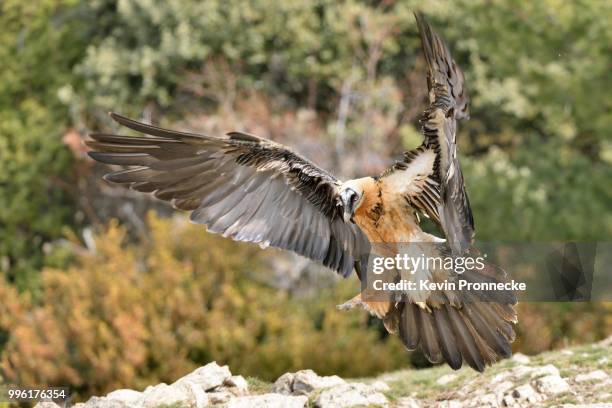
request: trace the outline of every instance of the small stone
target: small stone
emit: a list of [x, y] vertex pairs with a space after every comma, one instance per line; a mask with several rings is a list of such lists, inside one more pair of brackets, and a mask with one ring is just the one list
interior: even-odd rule
[[447, 401], [442, 401], [438, 404], [435, 406], [438, 408], [462, 408], [463, 406], [462, 402], [458, 400], [445, 400]]
[[382, 392], [389, 391], [390, 389], [389, 385], [386, 382], [379, 380], [374, 382], [371, 385], [371, 387], [377, 391]]
[[454, 374], [446, 374], [440, 377], [436, 380], [436, 384], [441, 385], [446, 385], [450, 383], [456, 379], [458, 375]]
[[234, 388], [238, 391], [246, 393], [247, 391], [248, 393], [248, 383], [245, 378], [239, 375], [237, 376], [232, 376], [224, 382], [224, 385]]
[[485, 394], [475, 398], [473, 398], [463, 403], [463, 407], [470, 408], [495, 408], [499, 407], [496, 395], [492, 394]]
[[577, 375], [574, 379], [577, 382], [598, 381], [602, 381], [607, 379], [608, 377], [607, 373], [602, 370], [596, 370], [589, 373]]
[[597, 363], [599, 365], [605, 365], [609, 362], [609, 358], [607, 357], [603, 357], [599, 359], [598, 358]]
[[521, 377], [534, 371], [534, 368], [522, 365], [513, 368], [511, 371], [512, 376], [517, 377]]
[[187, 383], [183, 385], [180, 385], [183, 389], [189, 396], [189, 400], [191, 401], [191, 406], [197, 408], [203, 408], [209, 405], [209, 397], [205, 391], [202, 387], [192, 383]]
[[497, 408], [498, 406], [498, 400], [496, 395], [492, 393], [488, 393], [490, 394], [486, 394], [480, 398], [480, 399], [478, 407], [486, 407]]
[[421, 408], [421, 406], [418, 400], [414, 398], [410, 397], [406, 397], [396, 400], [396, 408]]
[[324, 390], [315, 400], [315, 406], [322, 408], [342, 408], [347, 407], [376, 405], [387, 406], [388, 402], [387, 398], [382, 394], [375, 390], [370, 386], [360, 383], [344, 383]]
[[118, 400], [126, 402], [131, 402], [135, 401], [139, 399], [143, 396], [144, 393], [129, 389], [118, 389], [106, 395], [106, 399], [111, 399]]
[[[190, 405], [193, 401], [191, 393], [184, 389], [183, 388], [170, 386], [164, 383], [159, 384], [159, 385], [147, 387], [143, 394], [142, 398], [138, 402], [134, 404], [145, 408], [151, 408], [163, 405]], [[116, 400], [109, 400], [111, 401], [120, 402]], [[89, 408], [89, 402], [87, 404]]]
[[60, 406], [55, 403], [51, 401], [40, 401], [42, 402], [38, 402], [34, 407], [35, 408], [60, 408]]
[[293, 373], [285, 373], [277, 379], [273, 385], [272, 390], [275, 393], [286, 395], [291, 395], [293, 391], [293, 387], [294, 375]]
[[295, 373], [286, 373], [277, 379], [273, 386], [273, 392], [285, 395], [307, 395], [316, 390], [328, 388], [347, 383], [343, 379], [337, 376], [319, 376], [312, 370], [302, 370]]
[[225, 391], [215, 391], [206, 394], [211, 404], [224, 404], [228, 402], [233, 396], [233, 394], [229, 392]]
[[547, 375], [547, 376], [539, 378], [536, 380], [535, 384], [538, 391], [546, 394], [550, 394], [554, 395], [566, 392], [570, 390], [568, 383], [562, 378], [558, 375]]
[[558, 376], [561, 374], [560, 373], [556, 366], [555, 366], [551, 364], [547, 364], [547, 365], [534, 368], [531, 373], [531, 378], [534, 378], [544, 376]]
[[347, 383], [343, 379], [337, 376], [327, 376], [323, 377], [319, 376], [312, 370], [302, 370], [295, 373], [292, 386], [292, 393], [295, 395], [306, 395], [315, 390], [328, 388]]
[[306, 396], [289, 396], [276, 393], [269, 393], [267, 394], [237, 397], [230, 400], [227, 404], [226, 408], [303, 408], [309, 400]]
[[502, 406], [509, 407], [514, 407], [518, 405], [518, 403], [514, 398], [514, 397], [510, 395], [506, 395], [502, 400]]
[[508, 372], [504, 372], [502, 373], [496, 374], [490, 381], [491, 384], [495, 384], [500, 382], [506, 379], [509, 375], [509, 373]]
[[534, 390], [532, 386], [528, 384], [524, 384], [514, 389], [511, 395], [513, 397], [518, 400], [526, 400], [537, 395], [536, 391]]
[[574, 354], [574, 352], [570, 350], [563, 350], [562, 349], [561, 354], [565, 355], [570, 356]]
[[529, 364], [530, 362], [530, 358], [527, 356], [521, 353], [517, 353], [512, 356], [512, 360], [515, 361], [520, 364]]
[[608, 347], [612, 346], [612, 336], [610, 336], [605, 339], [599, 342], [598, 345], [602, 347]]
[[213, 389], [223, 384], [228, 379], [231, 377], [231, 372], [227, 366], [219, 366], [215, 361], [197, 369], [191, 373], [183, 377], [176, 381], [171, 385], [178, 386], [187, 383], [191, 383], [200, 387], [205, 391]]
[[[612, 379], [608, 378], [608, 379], [598, 382], [593, 385], [593, 388], [600, 388], [604, 387], [607, 389], [612, 390]], [[609, 399], [612, 400], [612, 398]]]
[[82, 404], [77, 404], [73, 407], [80, 408], [128, 408], [132, 406], [132, 404], [125, 402], [117, 400], [112, 399], [108, 399], [104, 397], [97, 397], [93, 396], [86, 403]]
[[509, 381], [503, 381], [495, 386], [494, 389], [495, 394], [504, 394], [509, 390], [513, 388], [514, 384], [513, 382]]

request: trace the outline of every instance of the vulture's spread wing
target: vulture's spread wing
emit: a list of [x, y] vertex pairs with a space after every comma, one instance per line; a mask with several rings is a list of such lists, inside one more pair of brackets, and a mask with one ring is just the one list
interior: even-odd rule
[[[454, 62], [447, 47], [422, 16], [416, 15], [427, 65], [430, 103], [420, 120], [425, 139], [421, 146], [404, 154], [404, 158], [380, 176], [391, 192], [402, 195], [410, 205], [439, 224], [445, 233], [449, 245], [414, 247], [416, 253], [429, 253], [428, 257], [444, 259], [448, 256], [469, 254], [473, 259], [478, 253], [470, 247], [474, 232], [474, 224], [457, 154], [456, 135], [456, 120], [468, 117], [468, 97], [464, 87], [464, 75]], [[510, 291], [446, 290], [407, 291], [400, 302], [392, 303], [383, 320], [386, 328], [391, 332], [397, 332], [405, 345], [410, 349], [420, 348], [429, 360], [436, 363], [445, 361], [453, 368], [458, 370], [464, 362], [480, 372], [491, 362], [511, 355], [511, 344], [515, 335], [512, 324], [516, 322], [516, 296]], [[436, 283], [453, 282], [456, 286], [461, 279], [471, 283], [498, 283], [507, 281], [506, 273], [486, 264], [483, 270], [469, 269], [462, 274], [443, 268], [422, 268], [419, 272]], [[399, 277], [391, 274], [389, 281], [397, 281]], [[423, 235], [423, 242], [430, 238]]]
[[466, 192], [457, 152], [456, 135], [456, 120], [469, 117], [468, 108], [469, 99], [464, 84], [464, 75], [455, 62], [445, 44], [420, 14], [416, 16], [428, 69], [428, 81], [430, 105], [422, 115], [421, 122], [425, 139], [423, 146], [433, 149], [437, 152], [436, 174], [435, 178], [439, 181], [441, 202], [438, 209], [440, 224], [454, 254], [463, 254], [471, 244], [474, 234], [474, 224], [471, 208]]
[[91, 157], [100, 162], [131, 167], [105, 175], [105, 179], [112, 182], [128, 184], [134, 190], [151, 193], [159, 199], [171, 201], [175, 208], [191, 211], [192, 222], [206, 225], [208, 230], [236, 240], [253, 242], [293, 251], [318, 262], [346, 276], [362, 261], [364, 269], [370, 246], [365, 234], [353, 223], [345, 224], [337, 208], [337, 187], [340, 183], [330, 174], [279, 144], [247, 134], [231, 133], [224, 137], [214, 137], [168, 130], [137, 122], [116, 114], [110, 114], [120, 124], [147, 135], [139, 137], [94, 133], [87, 143], [94, 151], [89, 153]]

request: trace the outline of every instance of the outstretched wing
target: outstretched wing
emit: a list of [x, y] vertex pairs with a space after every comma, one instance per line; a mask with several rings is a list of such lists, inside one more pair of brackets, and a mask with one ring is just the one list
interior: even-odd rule
[[191, 211], [192, 222], [206, 225], [208, 230], [236, 240], [253, 242], [293, 251], [319, 262], [347, 277], [358, 263], [366, 263], [370, 245], [364, 233], [353, 223], [345, 223], [337, 207], [337, 186], [341, 183], [329, 173], [279, 144], [250, 135], [234, 132], [222, 137], [214, 137], [168, 130], [145, 124], [111, 113], [112, 118], [122, 125], [147, 135], [138, 137], [93, 133], [87, 144], [94, 150], [88, 154], [96, 160], [108, 164], [130, 166], [130, 168], [106, 174], [105, 179], [112, 182], [128, 184], [132, 190], [151, 193], [159, 199], [171, 201], [175, 208]]
[[422, 128], [425, 138], [423, 145], [437, 151], [436, 177], [440, 184], [440, 193], [441, 201], [438, 209], [440, 224], [453, 253], [462, 254], [470, 247], [474, 234], [474, 223], [471, 208], [467, 195], [457, 153], [456, 134], [456, 120], [469, 117], [468, 105], [469, 99], [464, 83], [464, 75], [453, 59], [447, 47], [440, 37], [435, 33], [421, 14], [415, 14], [428, 67], [428, 81], [430, 105], [423, 114], [421, 120]]
[[[444, 231], [449, 245], [437, 244], [434, 237], [417, 229], [411, 243], [393, 248], [413, 258], [424, 256], [428, 259], [445, 259], [453, 255], [467, 255], [471, 258], [478, 256], [478, 252], [470, 247], [474, 231], [472, 215], [457, 156], [456, 135], [456, 120], [468, 117], [468, 98], [464, 88], [463, 76], [440, 37], [435, 34], [422, 16], [416, 15], [428, 67], [428, 82], [430, 93], [430, 103], [421, 120], [425, 140], [421, 146], [404, 154], [404, 159], [382, 174], [380, 179], [386, 189], [385, 194], [400, 195], [413, 207], [439, 224]], [[461, 281], [480, 284], [503, 283], [508, 281], [505, 272], [487, 264], [482, 267], [466, 268], [460, 272], [444, 266], [424, 266], [412, 275], [413, 283], [428, 281], [439, 285], [452, 284], [442, 289], [422, 289], [406, 291], [399, 301], [389, 302], [387, 298], [375, 298], [369, 301], [360, 297], [352, 299], [346, 306], [360, 304], [380, 317], [389, 332], [398, 333], [407, 349], [420, 348], [429, 361], [436, 363], [445, 361], [454, 369], [460, 368], [464, 363], [479, 371], [500, 358], [511, 356], [511, 343], [515, 336], [512, 324], [516, 323], [516, 298], [511, 291], [502, 290], [488, 291], [472, 289], [456, 289]], [[389, 283], [406, 278], [398, 270], [377, 277]], [[387, 248], [379, 247], [373, 251], [385, 252]]]

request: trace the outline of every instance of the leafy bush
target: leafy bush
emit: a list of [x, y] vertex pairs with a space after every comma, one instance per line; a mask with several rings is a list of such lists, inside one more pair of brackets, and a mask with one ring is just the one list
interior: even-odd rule
[[62, 143], [62, 134], [69, 125], [68, 109], [57, 97], [58, 89], [67, 82], [75, 81], [72, 71], [75, 61], [82, 57], [86, 37], [82, 21], [76, 18], [76, 0], [25, 2], [10, 0], [0, 3], [0, 62], [0, 163], [0, 271], [21, 289], [36, 290], [38, 271], [43, 262], [42, 249], [45, 243], [62, 235], [63, 226], [74, 223], [74, 199], [68, 192], [74, 183], [71, 168], [73, 161], [69, 151]]
[[266, 273], [261, 250], [256, 246], [236, 243], [206, 234], [201, 227], [190, 225], [181, 218], [165, 220], [150, 216], [151, 234], [143, 245], [125, 245], [125, 230], [113, 222], [104, 233], [96, 236], [96, 252], [81, 255], [75, 265], [67, 270], [47, 269], [42, 272], [43, 288], [42, 303], [34, 305], [27, 294], [18, 295], [10, 285], [0, 285], [2, 299], [0, 327], [10, 334], [2, 357], [2, 377], [19, 384], [68, 385], [83, 395], [100, 394], [116, 388], [129, 387], [142, 388], [152, 383], [172, 381], [198, 366], [213, 360], [230, 365], [234, 372], [270, 380], [289, 370], [313, 368], [322, 373], [336, 373], [349, 376], [362, 376], [403, 366], [407, 360], [400, 341], [380, 337], [378, 331], [369, 329], [365, 313], [337, 311], [334, 306], [358, 292], [355, 282], [343, 282], [338, 289], [325, 291], [313, 298], [291, 299], [287, 293], [265, 285]]
[[[360, 376], [405, 365], [399, 341], [385, 337], [362, 313], [339, 313], [331, 307], [356, 293], [354, 283], [342, 281], [336, 289], [321, 290], [315, 298], [301, 298], [266, 286], [266, 263], [257, 249], [213, 237], [194, 227], [185, 228], [151, 217], [152, 238], [135, 244], [116, 223], [96, 237], [97, 252], [88, 254], [58, 246], [58, 238], [79, 235], [80, 226], [99, 223], [104, 229], [113, 210], [81, 164], [61, 142], [69, 127], [77, 134], [111, 125], [105, 114], [109, 109], [157, 121], [160, 109], [168, 122], [206, 123], [202, 128], [216, 132], [252, 126], [259, 134], [305, 148], [304, 153], [344, 176], [372, 174], [389, 165], [390, 157], [421, 142], [417, 120], [425, 99], [423, 66], [412, 10], [420, 7], [447, 40], [467, 77], [472, 98], [472, 120], [460, 125], [459, 145], [480, 241], [608, 240], [612, 231], [610, 178], [612, 167], [610, 88], [610, 5], [606, 2], [526, 2], [484, 1], [398, 2], [271, 0], [239, 1], [73, 0], [27, 2], [7, 0], [0, 3], [0, 221], [0, 310], [0, 345], [3, 376], [25, 384], [72, 384], [82, 395], [176, 378], [199, 364], [215, 359], [244, 374], [270, 379], [287, 370], [308, 367], [324, 373]], [[589, 341], [609, 334], [611, 309], [597, 304], [522, 304], [518, 349], [532, 353], [590, 336]], [[83, 201], [95, 202], [103, 211], [85, 214]], [[64, 266], [74, 256], [76, 264]]]

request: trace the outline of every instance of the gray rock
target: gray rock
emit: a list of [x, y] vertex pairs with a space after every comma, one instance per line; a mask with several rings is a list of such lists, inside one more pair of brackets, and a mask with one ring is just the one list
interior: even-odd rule
[[244, 377], [240, 376], [232, 376], [224, 382], [224, 385], [231, 388], [235, 388], [238, 392], [243, 393], [249, 392], [248, 391], [248, 383]]
[[389, 385], [385, 382], [381, 380], [378, 380], [374, 382], [369, 385], [375, 390], [381, 392], [389, 391], [390, 389]]
[[493, 390], [496, 395], [502, 395], [506, 393], [506, 392], [514, 387], [514, 383], [510, 381], [504, 381], [494, 386]]
[[49, 401], [40, 401], [42, 402], [38, 402], [34, 407], [35, 408], [60, 408], [60, 406], [53, 402]]
[[129, 408], [133, 406], [132, 404], [125, 402], [117, 400], [112, 399], [108, 399], [104, 397], [92, 397], [85, 403], [75, 404], [72, 408]]
[[518, 401], [526, 401], [532, 403], [534, 403], [543, 399], [534, 389], [530, 384], [524, 384], [514, 389], [512, 393], [512, 397]]
[[206, 392], [200, 387], [194, 384], [189, 384], [189, 395], [191, 396], [190, 400], [192, 401], [192, 407], [199, 408], [203, 408], [209, 405], [209, 398]]
[[536, 387], [539, 392], [551, 395], [554, 395], [566, 392], [570, 390], [568, 383], [562, 378], [558, 375], [549, 375], [544, 377], [538, 378], [535, 382]]
[[215, 392], [210, 392], [205, 395], [209, 398], [208, 399], [210, 404], [224, 404], [230, 401], [234, 396], [231, 392], [227, 391], [213, 391]]
[[414, 398], [410, 397], [405, 397], [397, 400], [396, 399], [395, 406], [397, 408], [421, 408], [421, 406], [418, 400]]
[[454, 374], [446, 374], [444, 375], [443, 375], [436, 380], [436, 383], [439, 385], [446, 385], [450, 383], [456, 379], [458, 375]]
[[274, 382], [272, 389], [273, 392], [285, 395], [291, 395], [293, 391], [293, 387], [294, 375], [293, 373], [285, 373]]
[[605, 339], [600, 341], [598, 344], [599, 346], [604, 347], [608, 347], [612, 346], [612, 336], [610, 336]]
[[499, 407], [497, 395], [489, 393], [491, 394], [485, 394], [471, 399], [463, 403], [463, 407], [468, 408], [497, 408]]
[[537, 377], [554, 375], [559, 377], [560, 373], [556, 366], [555, 366], [551, 364], [546, 364], [548, 365], [537, 367], [535, 367], [531, 372], [531, 378], [535, 378]]
[[[187, 386], [170, 386], [164, 383], [151, 387], [147, 387], [143, 393], [143, 397], [132, 405], [147, 408], [152, 408], [164, 405], [191, 406], [195, 405], [199, 407], [203, 405], [197, 404], [196, 398]], [[117, 400], [109, 400], [118, 402]]]
[[520, 365], [515, 367], [510, 371], [510, 375], [517, 378], [522, 377], [534, 371], [534, 368], [528, 366]]
[[276, 393], [270, 393], [259, 395], [238, 397], [231, 399], [227, 405], [227, 408], [303, 408], [309, 399], [305, 396], [289, 396]]
[[[605, 390], [612, 391], [612, 378], [607, 379], [593, 384], [593, 388], [596, 389], [601, 388], [605, 388]], [[603, 396], [609, 397], [607, 399], [611, 400], [612, 402], [612, 394], [609, 393], [611, 392], [605, 392], [600, 396], [604, 397]]]
[[319, 396], [315, 399], [315, 406], [322, 408], [337, 408], [374, 405], [387, 406], [388, 402], [387, 398], [382, 394], [366, 384], [358, 383], [345, 383], [323, 390]]
[[507, 395], [503, 397], [501, 404], [504, 407], [515, 407], [519, 406], [519, 404], [514, 398], [512, 395]]
[[500, 382], [504, 380], [511, 375], [510, 374], [509, 372], [501, 372], [503, 373], [496, 374], [490, 381], [491, 384], [495, 384]]
[[117, 400], [125, 402], [133, 402], [139, 400], [143, 395], [144, 393], [129, 389], [118, 389], [106, 395], [106, 398], [109, 399]]
[[307, 395], [313, 392], [313, 391], [332, 387], [346, 383], [343, 379], [337, 376], [319, 376], [312, 370], [302, 370], [295, 373], [287, 373], [278, 378], [273, 387], [273, 392], [288, 395]]
[[457, 400], [445, 400], [447, 401], [442, 401], [436, 405], [434, 405], [438, 408], [462, 408], [463, 406], [462, 402]]
[[585, 374], [580, 374], [578, 375], [573, 379], [577, 382], [598, 381], [602, 381], [607, 379], [608, 378], [608, 374], [602, 370], [596, 370]]
[[558, 406], [561, 408], [612, 408], [612, 403], [594, 403], [592, 404], [577, 404], [579, 405], [573, 404], [565, 404]]
[[227, 366], [219, 366], [215, 361], [197, 369], [191, 373], [181, 378], [171, 385], [174, 386], [179, 386], [188, 383], [201, 387], [205, 391], [210, 390], [222, 385], [227, 380], [231, 377], [231, 372]]
[[530, 360], [529, 357], [521, 353], [517, 353], [512, 356], [512, 360], [515, 361], [520, 364], [529, 364]]
[[328, 388], [347, 383], [343, 379], [337, 376], [326, 376], [322, 377], [317, 375], [313, 370], [302, 370], [296, 373], [295, 372], [292, 388], [293, 394], [302, 395], [306, 395], [315, 390]]

